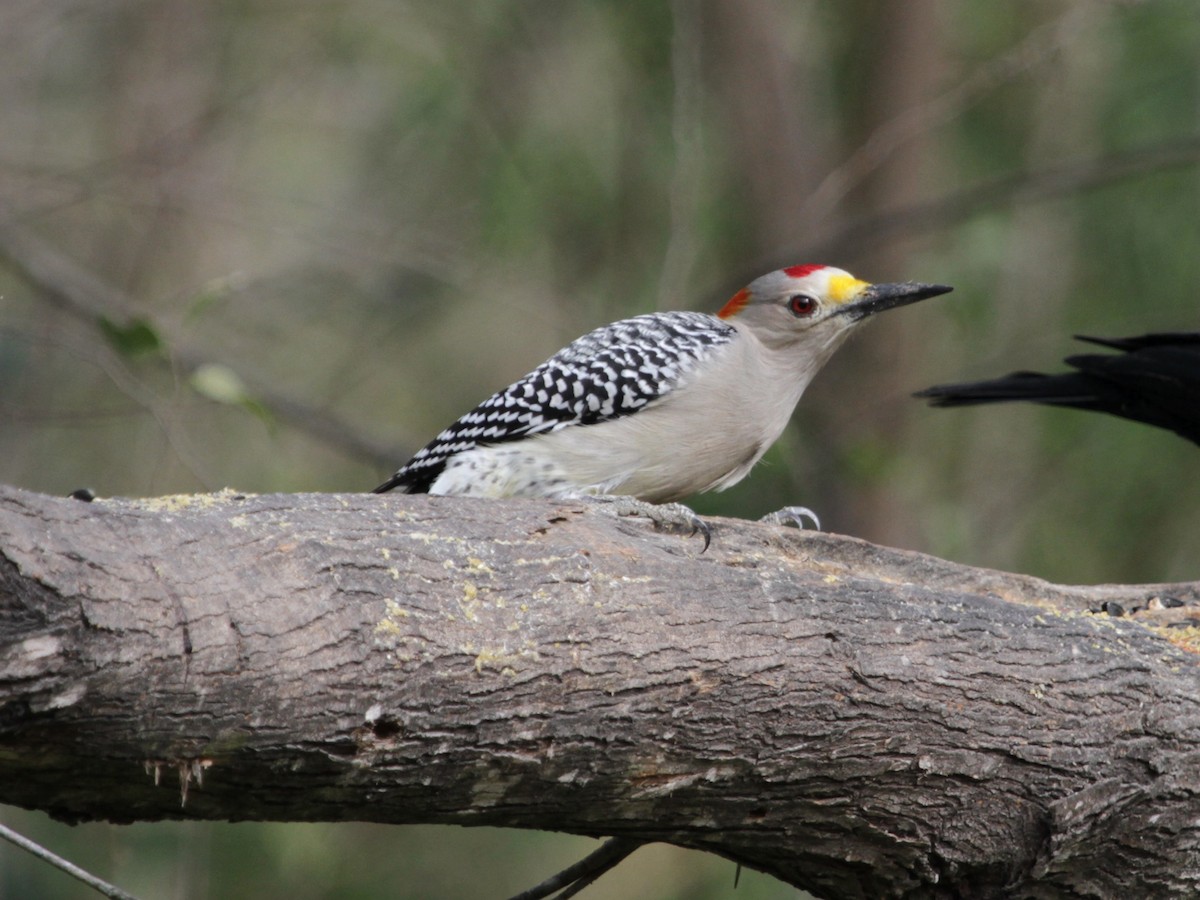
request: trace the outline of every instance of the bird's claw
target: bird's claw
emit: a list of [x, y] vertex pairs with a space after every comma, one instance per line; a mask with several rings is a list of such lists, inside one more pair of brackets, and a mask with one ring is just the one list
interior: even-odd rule
[[759, 521], [763, 523], [776, 525], [796, 527], [802, 530], [806, 527], [803, 521], [807, 518], [812, 522], [814, 530], [821, 531], [821, 526], [818, 516], [809, 508], [801, 506], [788, 506], [762, 517]]
[[701, 553], [705, 552], [710, 547], [712, 534], [711, 527], [689, 507], [679, 503], [656, 504], [621, 495], [598, 495], [591, 498], [606, 505], [613, 514], [619, 516], [636, 516], [650, 519], [658, 530], [668, 529], [682, 532], [686, 531], [689, 537], [698, 534], [703, 535], [704, 543]]
[[694, 536], [698, 533], [702, 535], [704, 543], [701, 553], [705, 552], [710, 547], [712, 535], [711, 528], [708, 523], [687, 506], [677, 503], [655, 505], [651, 504], [652, 508], [663, 513], [662, 518], [650, 517], [658, 528], [666, 527], [670, 528], [689, 529], [689, 537]]

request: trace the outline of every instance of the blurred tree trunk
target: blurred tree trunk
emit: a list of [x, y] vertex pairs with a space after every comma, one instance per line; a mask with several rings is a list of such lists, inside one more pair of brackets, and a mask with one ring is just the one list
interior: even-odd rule
[[[819, 261], [788, 258], [811, 228], [799, 216], [832, 157], [834, 133], [822, 113], [825, 94], [829, 88], [827, 34], [818, 15], [800, 13], [801, 22], [797, 28], [797, 8], [781, 4], [748, 4], [731, 0], [715, 0], [707, 6], [713, 89], [721, 103], [722, 119], [728, 123], [723, 139], [728, 142], [731, 157], [741, 162], [734, 178], [746, 210], [750, 245], [745, 258], [775, 259], [780, 265]], [[750, 270], [741, 274], [748, 278], [762, 273]], [[800, 47], [788, 44], [793, 34]]]
[[578, 504], [355, 495], [216, 495], [82, 503], [0, 489], [0, 800], [72, 820], [236, 819], [413, 822], [502, 825], [661, 841], [712, 851], [825, 897], [1182, 896], [1200, 887], [1200, 671], [1195, 654], [1136, 623], [1083, 613], [1105, 601], [1134, 608], [1171, 595], [1177, 618], [1195, 617], [1200, 586], [1065, 588], [1021, 576], [971, 569], [850, 539], [717, 519], [713, 548]]
[[[1018, 369], [1033, 363], [1019, 351], [1039, 345], [1044, 335], [1072, 335], [1072, 286], [1081, 283], [1079, 265], [1089, 269], [1091, 261], [1083, 243], [1079, 211], [1058, 202], [1013, 208], [1011, 215], [1012, 226], [998, 252], [1002, 254], [990, 299], [992, 325], [988, 348], [973, 348], [957, 371], [976, 369], [978, 356], [993, 357], [995, 348], [1006, 348], [1003, 365]], [[1113, 81], [1113, 50], [1061, 55], [1039, 73], [1034, 100], [1025, 111], [1028, 120], [1016, 124], [1024, 138], [1020, 166], [1027, 172], [1043, 171], [1081, 146], [1103, 147], [1104, 88]], [[996, 477], [982, 481], [982, 496], [975, 500], [981, 521], [986, 523], [982, 536], [1000, 557], [1015, 558], [1031, 536], [1026, 524], [1029, 510], [1050, 494], [1063, 472], [1046, 461], [1043, 440], [1034, 431], [1009, 429], [1004, 422], [985, 422], [970, 432], [968, 452], [976, 454]], [[1087, 27], [1099, 36], [1112, 10], [1099, 3], [1080, 14], [1074, 28]]]
[[[936, 0], [914, 0], [904, 3], [882, 4], [861, 19], [864, 28], [857, 57], [861, 62], [860, 105], [847, 118], [852, 133], [839, 176], [830, 180], [824, 208], [819, 205], [813, 212], [834, 223], [846, 216], [870, 216], [912, 206], [934, 195], [930, 174], [939, 171], [940, 131], [921, 124], [923, 110], [936, 96], [943, 79], [941, 4]], [[816, 400], [824, 394], [841, 399], [835, 404], [825, 403], [823, 412], [832, 434], [821, 444], [867, 460], [884, 453], [881, 465], [887, 468], [886, 454], [904, 445], [906, 385], [920, 385], [919, 365], [929, 351], [929, 316], [893, 316], [841, 350], [841, 364], [830, 369], [825, 388], [817, 387]], [[894, 479], [866, 465], [855, 482], [829, 477], [822, 484], [846, 484], [847, 490], [825, 487], [832, 495], [823, 507], [838, 510], [837, 527], [894, 546], [917, 546], [907, 498]], [[848, 246], [837, 262], [870, 281], [920, 280], [934, 276], [913, 271], [909, 259], [920, 242], [900, 236], [865, 247]], [[888, 373], [874, 391], [861, 391], [862, 372]], [[867, 453], [854, 453], [852, 448], [865, 446]]]

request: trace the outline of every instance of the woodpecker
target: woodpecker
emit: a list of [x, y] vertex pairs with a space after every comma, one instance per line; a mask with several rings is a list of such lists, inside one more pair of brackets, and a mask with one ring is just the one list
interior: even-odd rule
[[609, 324], [578, 338], [520, 380], [486, 400], [444, 430], [376, 490], [470, 496], [571, 498], [586, 495], [634, 500], [620, 513], [649, 515], [657, 524], [688, 524], [709, 533], [690, 510], [672, 503], [683, 522], [642, 507], [673, 502], [695, 493], [726, 489], [741, 480], [781, 434], [808, 383], [852, 331], [873, 314], [948, 292], [951, 287], [917, 283], [869, 284], [831, 266], [798, 265], [763, 275], [733, 296], [716, 315], [689, 311], [654, 312]]
[[1200, 333], [1159, 333], [1132, 337], [1108, 339], [1076, 335], [1077, 340], [1124, 352], [1120, 354], [1083, 354], [1066, 357], [1065, 362], [1077, 371], [1050, 375], [1022, 370], [990, 381], [933, 386], [914, 395], [930, 399], [933, 406], [948, 407], [1024, 400], [1054, 406], [1103, 412], [1170, 430], [1200, 445]]

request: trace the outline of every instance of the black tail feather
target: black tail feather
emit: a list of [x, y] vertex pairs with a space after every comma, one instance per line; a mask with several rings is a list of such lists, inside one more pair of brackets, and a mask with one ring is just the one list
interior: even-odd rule
[[1077, 371], [1051, 375], [1025, 371], [986, 381], [933, 386], [915, 394], [942, 408], [1001, 402], [1024, 401], [1054, 406], [1103, 412], [1170, 430], [1200, 445], [1200, 333], [1158, 334], [1112, 339], [1077, 336], [1080, 340], [1123, 352], [1118, 354], [1087, 354], [1068, 357], [1065, 362]]

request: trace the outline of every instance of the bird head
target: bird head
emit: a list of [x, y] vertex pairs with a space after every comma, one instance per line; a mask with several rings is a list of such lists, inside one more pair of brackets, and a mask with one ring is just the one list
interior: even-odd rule
[[949, 292], [952, 288], [941, 285], [910, 283], [871, 284], [858, 279], [841, 269], [820, 265], [798, 265], [765, 274], [734, 295], [717, 315], [723, 319], [745, 326], [765, 344], [778, 347], [813, 341], [833, 351], [855, 326], [876, 313]]

